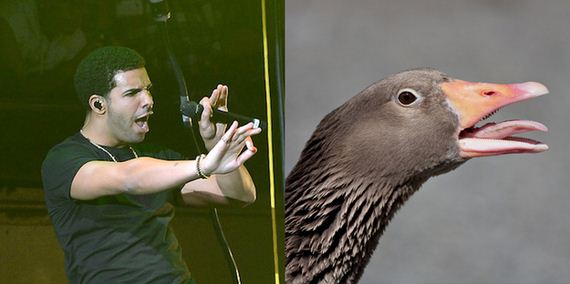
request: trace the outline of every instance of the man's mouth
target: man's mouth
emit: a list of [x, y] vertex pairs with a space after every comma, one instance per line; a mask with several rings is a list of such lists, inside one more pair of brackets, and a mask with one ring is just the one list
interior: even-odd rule
[[517, 153], [535, 153], [542, 152], [548, 149], [547, 145], [535, 140], [514, 135], [531, 131], [540, 131], [545, 132], [549, 129], [541, 123], [527, 120], [511, 120], [497, 123], [490, 122], [480, 127], [476, 127], [477, 123], [491, 116], [504, 106], [520, 101], [547, 94], [548, 90], [544, 85], [534, 82], [529, 82], [517, 84], [504, 84], [476, 83], [458, 80], [440, 84], [443, 90], [453, 108], [458, 112], [459, 120], [458, 140], [461, 157], [466, 158], [489, 156]]
[[150, 116], [154, 113], [152, 112], [148, 112], [143, 115], [139, 116], [135, 119], [135, 124], [146, 133], [147, 132], [149, 131], [149, 127], [148, 123]]

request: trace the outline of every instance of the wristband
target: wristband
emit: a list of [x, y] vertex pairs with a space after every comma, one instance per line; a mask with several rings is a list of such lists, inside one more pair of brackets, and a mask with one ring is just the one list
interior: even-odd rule
[[205, 175], [202, 171], [200, 167], [200, 161], [206, 156], [203, 154], [196, 156], [196, 171], [199, 176], [203, 179], [207, 179], [209, 176], [210, 175]]

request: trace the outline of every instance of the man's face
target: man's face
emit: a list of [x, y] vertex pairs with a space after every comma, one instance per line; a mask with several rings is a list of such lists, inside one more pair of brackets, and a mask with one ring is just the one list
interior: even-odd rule
[[122, 146], [128, 144], [142, 142], [149, 129], [148, 119], [152, 114], [153, 100], [150, 91], [151, 83], [145, 68], [141, 68], [115, 74], [114, 78], [116, 85], [110, 92], [108, 96], [108, 110], [107, 125], [111, 135], [116, 141], [117, 145]]

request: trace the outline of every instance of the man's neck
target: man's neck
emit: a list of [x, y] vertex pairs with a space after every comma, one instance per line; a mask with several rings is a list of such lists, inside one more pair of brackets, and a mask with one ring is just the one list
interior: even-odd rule
[[128, 144], [122, 143], [111, 136], [105, 125], [105, 121], [100, 118], [93, 118], [88, 114], [86, 118], [83, 126], [80, 131], [83, 136], [91, 142], [101, 146], [114, 147], [119, 148], [126, 147]]

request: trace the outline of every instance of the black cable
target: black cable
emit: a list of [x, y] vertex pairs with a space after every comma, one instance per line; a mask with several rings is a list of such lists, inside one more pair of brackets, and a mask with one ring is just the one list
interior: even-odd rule
[[[167, 22], [170, 17], [170, 11], [166, 0], [149, 0], [150, 6], [156, 22], [158, 22], [161, 32], [163, 36], [164, 44], [168, 57], [170, 65], [173, 69], [178, 86], [178, 90], [180, 95], [180, 103], [183, 104], [189, 102], [189, 97], [187, 85], [183, 72], [175, 56], [170, 40]], [[219, 217], [218, 210], [214, 207], [211, 211], [211, 215], [219, 236], [223, 243], [232, 266], [234, 274], [234, 278], [237, 284], [241, 284], [241, 279], [238, 267], [234, 257], [233, 253], [224, 233]], [[195, 147], [202, 153], [206, 152], [202, 144], [198, 142], [196, 133], [200, 133], [197, 124], [189, 117], [181, 113], [183, 124], [190, 129], [191, 134]]]
[[213, 208], [211, 211], [212, 217], [215, 222], [219, 237], [220, 237], [224, 245], [227, 249], [227, 253], [231, 261], [232, 266], [234, 273], [234, 280], [235, 280], [237, 284], [241, 284], [241, 277], [232, 251], [223, 231], [221, 223], [219, 219], [217, 208]]

